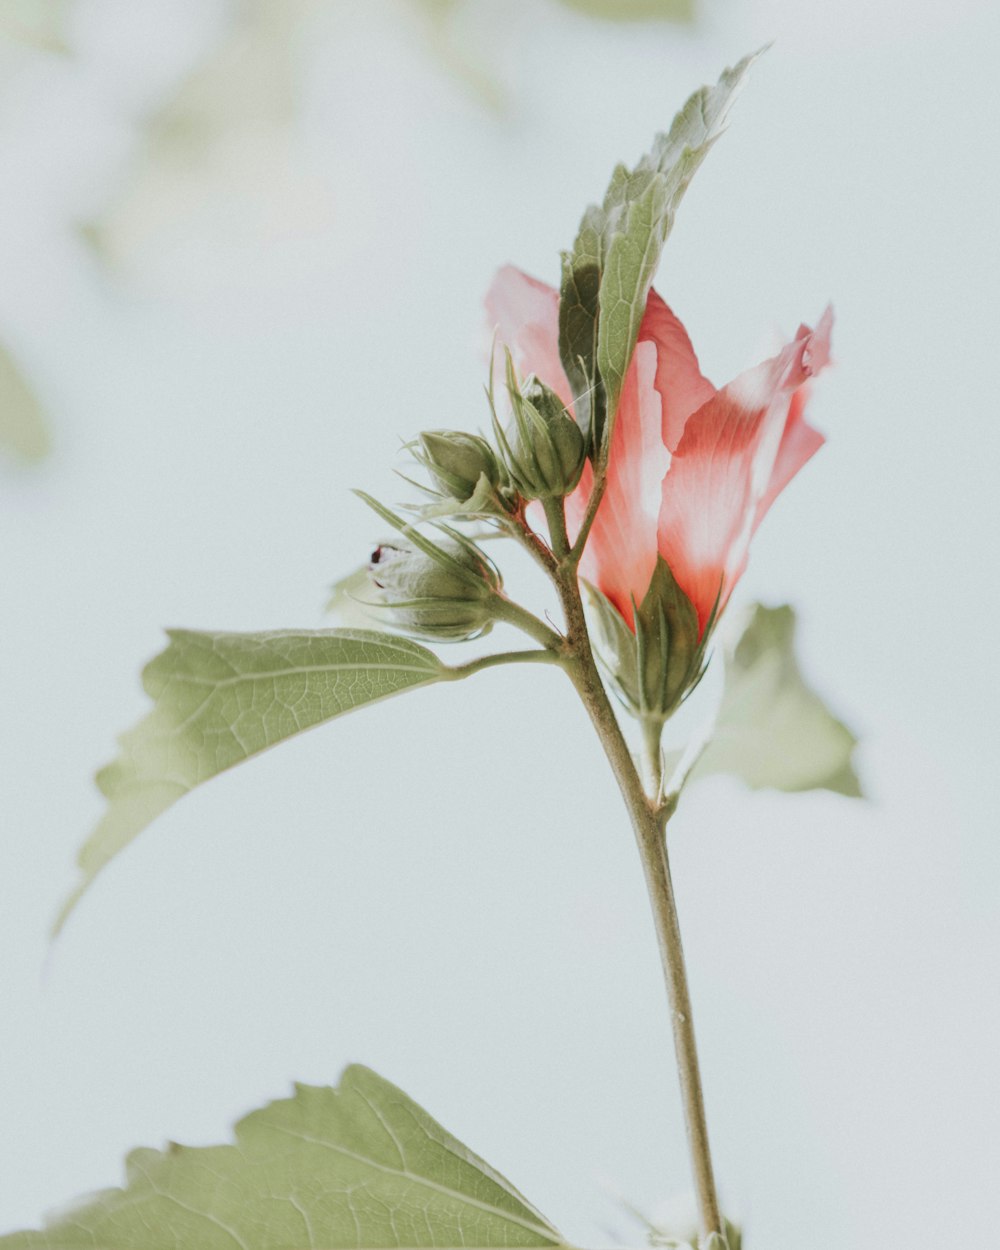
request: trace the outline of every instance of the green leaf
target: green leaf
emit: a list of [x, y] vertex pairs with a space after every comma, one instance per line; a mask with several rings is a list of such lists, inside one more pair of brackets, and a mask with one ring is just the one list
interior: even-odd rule
[[728, 111], [758, 52], [725, 71], [715, 87], [702, 87], [691, 96], [667, 133], [658, 134], [651, 149], [632, 170], [617, 166], [601, 205], [587, 208], [572, 250], [564, 255], [560, 310], [560, 354], [575, 395], [577, 419], [592, 432], [594, 448], [600, 446], [606, 416], [613, 420], [624, 379], [635, 345], [650, 286], [681, 200], [697, 169], [723, 130]]
[[501, 1176], [447, 1132], [405, 1094], [363, 1066], [345, 1070], [338, 1089], [296, 1085], [294, 1096], [252, 1113], [236, 1124], [234, 1145], [194, 1148], [171, 1144], [162, 1152], [146, 1148], [132, 1152], [126, 1162], [126, 1188], [101, 1192], [69, 1214], [58, 1215], [45, 1229], [0, 1237], [3, 1250], [233, 1250], [403, 1250], [490, 1247], [545, 1247], [565, 1244], [559, 1233]]
[[217, 774], [306, 729], [408, 689], [445, 679], [450, 672], [431, 651], [409, 640], [367, 630], [335, 629], [316, 631], [286, 631], [250, 634], [168, 631], [169, 646], [143, 670], [143, 687], [154, 701], [153, 711], [120, 739], [121, 756], [97, 774], [97, 784], [109, 802], [104, 815], [78, 855], [83, 879], [60, 912], [55, 928], [59, 931], [79, 897], [102, 869], [152, 821], [186, 793]]
[[12, 451], [23, 460], [36, 461], [43, 458], [50, 450], [49, 438], [41, 406], [23, 373], [8, 352], [0, 345], [0, 444]]
[[560, 0], [564, 6], [594, 17], [612, 21], [639, 21], [655, 19], [679, 22], [693, 21], [695, 10], [694, 0]]
[[804, 681], [794, 653], [795, 614], [789, 605], [773, 608], [754, 605], [747, 626], [733, 649], [726, 655], [724, 691], [713, 736], [690, 774], [691, 778], [716, 773], [730, 773], [743, 779], [751, 788], [772, 788], [787, 791], [826, 789], [857, 798], [863, 794], [851, 760], [857, 737], [829, 711], [823, 701]]

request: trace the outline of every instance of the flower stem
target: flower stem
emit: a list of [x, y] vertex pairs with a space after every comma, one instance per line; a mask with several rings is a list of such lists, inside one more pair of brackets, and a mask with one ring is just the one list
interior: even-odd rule
[[561, 652], [563, 648], [563, 637], [525, 608], [509, 599], [503, 593], [497, 593], [492, 602], [492, 614], [495, 619], [514, 626], [545, 647], [556, 652]]
[[561, 560], [569, 554], [570, 547], [567, 530], [564, 502], [562, 498], [545, 499], [543, 505], [549, 531], [551, 549], [557, 560]]
[[661, 743], [664, 722], [662, 718], [650, 715], [642, 718], [641, 724], [643, 748], [643, 763], [647, 793], [658, 804], [663, 784], [663, 759]]
[[713, 1232], [725, 1237], [713, 1174], [688, 983], [668, 858], [665, 833], [669, 810], [647, 795], [598, 672], [590, 643], [574, 568], [569, 567], [557, 582], [565, 616], [568, 655], [567, 670], [596, 730], [625, 801], [637, 843], [651, 906], [667, 991], [690, 1158], [695, 1186], [701, 1238], [707, 1239]]

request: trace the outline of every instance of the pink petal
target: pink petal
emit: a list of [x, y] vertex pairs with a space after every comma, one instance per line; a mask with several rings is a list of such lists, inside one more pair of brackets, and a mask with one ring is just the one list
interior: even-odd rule
[[775, 500], [797, 473], [825, 442], [825, 437], [804, 420], [804, 412], [811, 388], [805, 383], [795, 393], [789, 406], [788, 416], [767, 491], [758, 504], [753, 525], [754, 533]]
[[[663, 479], [690, 413], [716, 394], [714, 388], [701, 374], [692, 345], [683, 325], [655, 292], [651, 291], [622, 393], [612, 441], [607, 488], [581, 563], [581, 575], [596, 585], [613, 602], [631, 627], [633, 622], [632, 597], [640, 603], [649, 587], [657, 556], [657, 525]], [[589, 465], [575, 493], [566, 502], [571, 537], [578, 533], [593, 480]]]
[[826, 313], [815, 333], [803, 326], [794, 340], [776, 357], [743, 374], [720, 391], [689, 418], [664, 481], [658, 531], [659, 550], [697, 610], [702, 630], [718, 598], [723, 606], [746, 565], [750, 537], [770, 503], [816, 448], [816, 432], [805, 424], [802, 414], [805, 399], [795, 402], [802, 384], [827, 364], [832, 314]]
[[[596, 585], [615, 605], [631, 627], [633, 619], [631, 598], [641, 601], [647, 591], [657, 558], [657, 523], [663, 477], [671, 458], [662, 441], [662, 400], [656, 386], [659, 353], [652, 341], [639, 341], [625, 379], [612, 438], [607, 488], [587, 543], [580, 566], [581, 576]], [[593, 479], [589, 464], [579, 486], [566, 503], [571, 539], [577, 535]]]
[[[777, 497], [809, 459], [818, 451], [825, 441], [825, 437], [806, 422], [804, 415], [811, 388], [808, 383], [803, 383], [795, 392], [790, 403], [788, 416], [767, 491], [758, 506], [753, 525], [754, 532]], [[828, 307], [818, 323], [810, 350], [809, 367], [815, 375], [829, 362], [829, 348], [833, 317], [832, 308]], [[797, 338], [811, 334], [808, 327], [800, 326]]]
[[662, 442], [672, 452], [679, 443], [688, 417], [715, 395], [715, 388], [701, 373], [690, 339], [683, 325], [655, 291], [651, 289], [639, 334], [639, 342], [652, 341], [657, 347], [657, 361], [655, 385], [662, 402]]
[[[491, 334], [496, 331], [499, 342], [509, 348], [519, 375], [526, 376], [533, 373], [554, 391], [567, 405], [571, 405], [572, 393], [560, 360], [558, 318], [559, 292], [512, 266], [505, 266], [497, 272], [485, 299], [488, 326]], [[494, 367], [497, 377], [503, 378], [502, 347]]]

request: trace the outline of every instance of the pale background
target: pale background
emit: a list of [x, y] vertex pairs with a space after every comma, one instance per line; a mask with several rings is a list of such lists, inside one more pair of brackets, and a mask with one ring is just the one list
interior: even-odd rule
[[362, 560], [382, 529], [347, 491], [358, 484], [397, 499], [390, 473], [400, 439], [423, 427], [483, 423], [480, 300], [496, 265], [510, 260], [553, 282], [584, 203], [600, 194], [615, 159], [635, 159], [693, 88], [760, 43], [776, 38], [684, 204], [657, 285], [688, 324], [708, 376], [720, 384], [833, 299], [837, 366], [819, 384], [812, 413], [831, 438], [763, 527], [740, 596], [797, 603], [807, 672], [865, 738], [859, 761], [872, 802], [748, 793], [722, 779], [693, 791], [675, 825], [674, 854], [717, 1164], [729, 1208], [747, 1222], [748, 1250], [838, 1250], [990, 1241], [1000, 1166], [996, 650], [1000, 427], [996, 402], [999, 11], [975, 0], [709, 0], [697, 27], [603, 25], [546, 4], [473, 3], [460, 37], [508, 92], [505, 112], [493, 111], [435, 61], [413, 10], [392, 3], [323, 3], [293, 42], [301, 105], [290, 136], [245, 135], [200, 189], [158, 187], [120, 224], [118, 267], [99, 264], [73, 228], [105, 204], [128, 165], [137, 122], [213, 36], [224, 11], [201, 0], [102, 0], [79, 9], [69, 58], [12, 50], [0, 88], [0, 334], [30, 368], [51, 416], [55, 456], [36, 470], [0, 466], [0, 1053], [0, 1231], [36, 1223], [44, 1209], [121, 1179], [121, 1157], [132, 1145], [224, 1140], [235, 1117], [301, 1081], [330, 1084], [355, 1059], [393, 1079], [508, 1176], [578, 1245], [641, 1239], [614, 1194], [650, 1211], [689, 1186], [665, 1010], [639, 869], [614, 788], [579, 710], [555, 672], [505, 670], [401, 699], [323, 728], [215, 781], [168, 813], [103, 875], [53, 950], [45, 934], [101, 802], [89, 778], [145, 704], [136, 675], [169, 624], [238, 629], [319, 625], [325, 584]]

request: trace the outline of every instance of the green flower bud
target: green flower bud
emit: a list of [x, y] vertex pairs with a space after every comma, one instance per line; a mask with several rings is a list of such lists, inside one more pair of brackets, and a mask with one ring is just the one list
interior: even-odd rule
[[373, 552], [369, 564], [369, 574], [392, 623], [409, 633], [437, 640], [463, 641], [484, 634], [489, 630], [495, 617], [494, 608], [502, 583], [499, 573], [486, 557], [473, 543], [457, 538], [443, 538], [425, 546], [409, 546], [403, 542], [382, 544]]
[[437, 430], [421, 433], [418, 438], [419, 450], [414, 449], [414, 455], [427, 470], [436, 486], [444, 497], [463, 503], [471, 499], [484, 477], [491, 487], [499, 485], [501, 473], [495, 454], [486, 440], [478, 435], [462, 431]]
[[664, 722], [698, 683], [704, 671], [704, 654], [710, 627], [701, 636], [697, 614], [689, 599], [677, 584], [666, 562], [659, 556], [647, 593], [637, 606], [633, 600], [633, 625], [632, 629], [615, 606], [595, 588], [588, 587], [595, 618], [596, 653], [615, 693], [632, 714], [642, 719]]
[[504, 465], [513, 486], [524, 499], [560, 498], [570, 493], [579, 482], [586, 458], [586, 445], [583, 433], [558, 396], [536, 377], [531, 376], [519, 386], [509, 353], [507, 359], [507, 384], [514, 416], [505, 432], [494, 417], [494, 425]]

